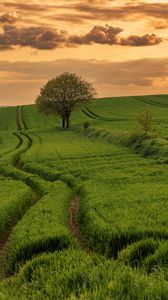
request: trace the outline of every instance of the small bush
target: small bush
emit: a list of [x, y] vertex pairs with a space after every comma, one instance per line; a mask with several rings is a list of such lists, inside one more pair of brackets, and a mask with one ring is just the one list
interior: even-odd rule
[[138, 122], [142, 131], [145, 135], [149, 135], [147, 134], [151, 131], [153, 131], [153, 112], [148, 109], [145, 110], [145, 111], [140, 114], [139, 115], [137, 119]]
[[132, 130], [130, 134], [128, 144], [131, 145], [135, 144], [137, 142], [141, 142], [145, 137], [144, 133], [139, 128], [135, 128], [137, 129]]

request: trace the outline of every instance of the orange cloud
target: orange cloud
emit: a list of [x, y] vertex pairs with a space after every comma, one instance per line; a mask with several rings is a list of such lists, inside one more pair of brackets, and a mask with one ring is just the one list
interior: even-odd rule
[[[74, 23], [80, 19], [81, 21], [86, 19], [95, 20], [109, 21], [114, 20], [128, 20], [130, 19], [136, 21], [139, 19], [146, 17], [153, 17], [157, 19], [168, 20], [168, 3], [162, 3], [161, 1], [157, 3], [149, 3], [144, 0], [143, 2], [139, 1], [131, 0], [125, 4], [116, 5], [117, 1], [113, 0], [113, 1], [107, 0], [101, 1], [97, 0], [79, 1], [74, 2], [69, 0], [67, 3], [60, 1], [55, 1], [55, 3], [48, 1], [42, 3], [41, 1], [29, 1], [29, 3], [20, 3], [20, 1], [14, 1], [4, 2], [0, 4], [1, 10], [5, 10], [14, 9], [18, 11], [22, 14], [22, 12], [26, 13], [28, 12], [39, 17], [47, 18], [46, 12], [50, 13], [48, 19], [52, 18], [56, 20], [56, 17], [61, 18], [65, 21], [73, 21]], [[76, 15], [76, 18], [72, 17]]]
[[[94, 6], [90, 3], [82, 3], [80, 2], [72, 6], [68, 5], [67, 6], [69, 9], [72, 8], [78, 11], [85, 12], [89, 14], [91, 18], [99, 19], [103, 20], [116, 19], [128, 19], [133, 16], [135, 21], [136, 19], [141, 17], [148, 16], [164, 19], [168, 19], [168, 3], [151, 3], [143, 2], [132, 0], [132, 1], [124, 5], [117, 6], [105, 6], [100, 4], [98, 5], [94, 5]], [[110, 4], [110, 1], [105, 2]]]
[[71, 44], [91, 44], [93, 43], [106, 44], [112, 45], [117, 44], [117, 35], [123, 31], [123, 29], [106, 25], [105, 27], [101, 26], [94, 26], [89, 33], [86, 34], [82, 36], [75, 35], [69, 38]]
[[17, 19], [17, 15], [14, 13], [5, 13], [1, 15], [0, 18], [0, 25], [1, 23], [4, 24], [11, 24], [15, 23]]
[[59, 46], [60, 47], [62, 43], [66, 43], [66, 32], [64, 31], [56, 31], [58, 30], [53, 31], [47, 28], [43, 27], [18, 28], [14, 26], [5, 25], [3, 28], [4, 32], [0, 36], [0, 50], [9, 49], [10, 49], [14, 46], [23, 46], [21, 47], [29, 46], [38, 49], [44, 50], [48, 50], [53, 49]]
[[120, 41], [120, 45], [131, 46], [149, 46], [156, 45], [160, 43], [161, 43], [162, 39], [154, 34], [148, 35], [150, 34], [146, 34], [140, 37], [140, 36], [133, 35], [126, 38], [121, 38]]
[[68, 47], [76, 45], [80, 45], [85, 44], [90, 45], [94, 43], [99, 44], [115, 45], [128, 46], [142, 46], [155, 45], [161, 43], [162, 39], [158, 37], [154, 34], [150, 35], [147, 34], [143, 36], [132, 36], [125, 38], [120, 37], [118, 34], [122, 32], [123, 29], [106, 25], [105, 27], [101, 26], [95, 26], [86, 34], [82, 36], [77, 35], [71, 36], [65, 31], [54, 30], [47, 28], [43, 27], [39, 27], [17, 28], [16, 26], [6, 25], [3, 28], [4, 32], [0, 36], [0, 50], [10, 49], [14, 46], [19, 46], [24, 47], [28, 46], [34, 48], [42, 50], [49, 50], [54, 49], [60, 47]]

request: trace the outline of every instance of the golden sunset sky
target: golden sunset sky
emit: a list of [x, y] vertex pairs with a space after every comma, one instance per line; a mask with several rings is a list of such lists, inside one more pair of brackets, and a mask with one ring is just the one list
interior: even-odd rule
[[61, 0], [57, 1], [35, 0], [24, 1], [14, 0], [0, 0], [0, 105], [12, 105], [33, 103], [38, 95], [41, 86], [49, 79], [65, 71], [75, 72], [93, 83], [98, 93], [98, 97], [129, 95], [152, 94], [168, 93], [168, 0], [159, 1], [155, 0], [146, 0], [142, 1], [134, 0], [88, 0], [84, 1], [74, 0]]

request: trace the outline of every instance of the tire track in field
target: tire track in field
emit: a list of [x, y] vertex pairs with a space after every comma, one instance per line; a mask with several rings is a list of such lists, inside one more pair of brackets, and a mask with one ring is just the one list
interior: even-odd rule
[[22, 130], [20, 122], [19, 118], [20, 120], [19, 113], [20, 115], [19, 110], [20, 112], [20, 108], [21, 107], [17, 106], [16, 111], [16, 118], [17, 130], [20, 130], [18, 131]]
[[[10, 237], [12, 232], [14, 228], [17, 224], [23, 217], [26, 212], [27, 212], [29, 208], [40, 200], [43, 195], [39, 192], [37, 188], [33, 189], [30, 183], [23, 181], [25, 184], [29, 186], [31, 190], [33, 195], [32, 198], [31, 205], [23, 212], [21, 217], [17, 219], [17, 221], [12, 224], [8, 228], [4, 234], [3, 238], [0, 241], [0, 281], [8, 276], [6, 273], [5, 262], [6, 254], [10, 241]], [[17, 149], [20, 150], [14, 157], [12, 162], [12, 166], [21, 171], [24, 169], [22, 169], [23, 163], [22, 165], [21, 159], [22, 155], [27, 152], [31, 148], [33, 144], [33, 140], [31, 138], [27, 133], [23, 132], [22, 133], [22, 129], [27, 130], [27, 125], [26, 127], [24, 122], [24, 124], [20, 124], [20, 120], [22, 121], [25, 117], [18, 114], [22, 114], [23, 110], [18, 107], [16, 111], [16, 124], [17, 122], [19, 132], [15, 133], [14, 134], [18, 140], [18, 142]], [[13, 172], [13, 174], [5, 175], [5, 177], [10, 177], [20, 181], [22, 181], [22, 179], [16, 179]], [[27, 140], [27, 144], [23, 147], [23, 149], [20, 149], [24, 142], [25, 142], [25, 138]], [[24, 171], [24, 172], [28, 174], [32, 174], [32, 173]], [[23, 136], [24, 138], [21, 137]]]
[[[86, 252], [89, 253], [90, 251], [88, 244], [84, 238], [82, 233], [80, 229], [79, 216], [79, 205], [80, 199], [78, 195], [76, 194], [72, 197], [69, 208], [68, 221], [68, 227], [72, 235], [75, 239], [80, 248]], [[22, 169], [21, 156], [24, 153], [31, 149], [33, 142], [32, 138], [26, 133], [25, 132], [21, 132], [21, 134], [27, 138], [28, 142], [27, 151], [23, 150], [15, 166], [20, 169]], [[24, 120], [23, 125], [24, 125], [24, 129], [27, 130], [28, 129], [25, 122], [23, 113], [23, 109], [21, 110], [22, 116], [22, 120]], [[46, 179], [46, 175], [42, 176], [38, 174], [37, 175], [46, 181], [48, 181], [52, 182], [53, 180]], [[72, 187], [68, 182], [64, 181], [69, 187], [70, 188], [72, 189]], [[26, 170], [26, 173], [31, 174], [33, 174], [32, 173], [28, 171], [28, 173]], [[62, 180], [63, 181], [64, 180], [60, 178], [60, 180]]]
[[21, 109], [21, 117], [22, 123], [24, 127], [25, 130], [28, 130], [28, 126], [27, 126], [24, 116], [24, 106], [22, 106]]
[[[0, 155], [0, 158], [2, 158], [7, 155], [11, 153], [20, 148], [23, 142], [23, 141], [19, 135], [15, 132], [13, 132], [13, 134], [18, 140], [18, 144], [12, 149], [8, 151], [7, 151], [4, 153]], [[16, 111], [16, 118], [17, 130], [21, 130], [21, 126], [19, 120], [19, 106], [17, 106]]]
[[[0, 241], [0, 280], [4, 279], [6, 274], [5, 273], [5, 258], [8, 245], [10, 240], [10, 236], [14, 227], [17, 225], [18, 221], [22, 218], [29, 208], [24, 211], [23, 212], [22, 217], [17, 219], [18, 220], [8, 226], [10, 227], [6, 229], [6, 232], [4, 232], [3, 237]], [[20, 111], [19, 107], [17, 107], [16, 112], [16, 120], [17, 128], [21, 133], [21, 134], [27, 138], [28, 142], [28, 143], [22, 150], [17, 153], [12, 162], [12, 166], [19, 170], [22, 170], [20, 162], [22, 154], [25, 153], [31, 148], [32, 144], [32, 139], [26, 134], [21, 132], [22, 128], [22, 124], [21, 126], [20, 121], [19, 111]], [[22, 137], [17, 133], [13, 133], [16, 137], [18, 139], [18, 143], [16, 147], [14, 149], [9, 151], [2, 156], [4, 156], [8, 154], [13, 152], [18, 149], [19, 150], [23, 144], [24, 141]], [[27, 184], [30, 188], [32, 192], [32, 202], [31, 200], [32, 205], [36, 203], [41, 197], [38, 192], [38, 191], [33, 190], [31, 186]], [[7, 177], [11, 177], [13, 176], [4, 175], [2, 171], [2, 176]], [[24, 129], [27, 129], [27, 126], [25, 126], [25, 122], [23, 125]], [[21, 120], [23, 120], [23, 118], [21, 115]], [[22, 111], [21, 109], [21, 113], [22, 115]]]
[[[81, 249], [88, 253], [90, 253], [94, 251], [92, 248], [92, 250], [90, 249], [88, 244], [83, 235], [81, 230], [80, 230], [79, 211], [79, 207], [80, 199], [78, 195], [76, 194], [75, 193], [71, 200], [69, 208], [68, 227], [71, 233], [74, 237], [77, 243]], [[27, 138], [28, 142], [28, 150], [32, 147], [33, 143], [33, 141], [30, 136], [26, 133], [22, 133], [24, 132], [20, 133], [25, 136]], [[46, 180], [45, 175], [44, 173], [44, 177], [38, 174], [39, 176]], [[28, 171], [27, 173], [31, 173], [31, 170], [30, 172]], [[63, 179], [59, 179], [61, 180], [65, 182]]]
[[4, 238], [0, 240], [0, 280], [3, 280], [5, 277], [5, 259], [8, 243], [7, 245], [8, 239], [9, 238], [4, 237]]
[[168, 108], [168, 104], [167, 103], [163, 104], [165, 103], [153, 102], [152, 99], [150, 99], [144, 96], [142, 97], [138, 97], [134, 96], [135, 99], [146, 104], [158, 107], [164, 108]]
[[[80, 229], [79, 216], [79, 204], [80, 200], [79, 196], [75, 194], [72, 198], [70, 204], [69, 208], [68, 223], [68, 227], [72, 235], [75, 238], [76, 242], [84, 251], [89, 252], [90, 250], [86, 240], [84, 238], [82, 233]], [[28, 148], [25, 152], [24, 150], [20, 156], [21, 159], [21, 155], [30, 149], [32, 148], [33, 142], [32, 138], [26, 133], [21, 132], [21, 134], [27, 138], [28, 142]], [[23, 106], [21, 110], [21, 111], [24, 128], [26, 130], [28, 129], [25, 121], [23, 111]], [[20, 158], [16, 164], [17, 165], [15, 166], [20, 168], [21, 163]], [[38, 174], [37, 175], [47, 181], [52, 181], [43, 176], [42, 176]], [[69, 187], [70, 188], [72, 188], [68, 183], [64, 181]], [[32, 174], [31, 172], [27, 172], [26, 170], [27, 173]]]
[[92, 119], [98, 120], [101, 121], [122, 121], [126, 119], [122, 118], [114, 118], [101, 116], [97, 114], [86, 106], [87, 105], [83, 105], [84, 108], [81, 109], [82, 112], [88, 117]]
[[22, 139], [17, 135], [18, 134], [14, 132], [13, 135], [18, 138], [18, 142], [16, 146], [12, 149], [8, 151], [3, 153], [3, 154], [0, 155], [0, 158], [2, 158], [7, 155], [11, 153], [20, 148], [22, 144]]
[[[74, 237], [76, 241], [76, 242], [84, 251], [88, 252], [90, 251], [89, 246], [82, 233], [80, 229], [79, 214], [79, 207], [80, 197], [76, 194], [74, 194], [71, 200], [69, 208], [68, 223], [68, 227], [71, 233]], [[30, 149], [32, 147], [33, 143], [33, 141], [28, 134], [24, 132], [20, 133], [28, 139], [28, 149]], [[36, 174], [38, 175], [38, 176], [46, 181], [52, 182], [54, 181], [50, 179], [46, 179], [46, 177], [44, 174], [43, 176], [38, 173], [38, 170]], [[64, 181], [68, 186], [71, 190], [72, 189], [72, 185], [65, 181]], [[25, 171], [30, 174], [34, 174], [35, 173], [31, 173], [31, 171]], [[18, 161], [17, 167], [19, 166], [19, 162]], [[64, 180], [60, 178], [60, 180], [61, 180], [63, 181]], [[53, 180], [56, 181], [56, 180], [57, 179]]]
[[[2, 237], [0, 240], [0, 280], [2, 280], [5, 276], [5, 258], [8, 245], [10, 235], [14, 227], [17, 223], [19, 221], [19, 217], [18, 220], [14, 223], [9, 224], [8, 227], [2, 236]], [[15, 151], [21, 147], [23, 143], [23, 139], [16, 133], [13, 133], [14, 136], [18, 139], [18, 143], [15, 148], [9, 151], [8, 151], [2, 155], [1, 154], [1, 158]], [[3, 174], [3, 172], [1, 172], [1, 175], [4, 177], [8, 177]], [[17, 116], [18, 116], [18, 112], [17, 111]], [[18, 121], [18, 117], [17, 118]], [[23, 213], [24, 215], [24, 212]]]
[[[80, 229], [79, 216], [79, 207], [80, 197], [76, 194], [74, 194], [71, 200], [69, 208], [68, 223], [68, 227], [71, 233], [74, 237], [76, 241], [76, 242], [80, 247], [81, 248], [87, 252], [91, 251], [90, 250], [87, 241], [85, 240], [83, 235]], [[32, 147], [33, 143], [33, 141], [27, 133], [22, 133], [24, 132], [20, 133], [27, 138], [28, 142], [28, 150]], [[48, 179], [47, 180], [45, 176], [46, 175], [42, 176], [37, 172], [37, 174], [38, 176], [46, 181], [53, 182], [53, 180]], [[19, 160], [18, 162], [15, 166], [20, 168], [21, 163]], [[72, 189], [72, 187], [68, 182], [64, 181], [69, 187], [70, 188]], [[32, 173], [26, 170], [26, 173], [30, 174], [34, 174]], [[27, 151], [23, 151], [22, 154], [26, 152]], [[60, 178], [60, 180], [61, 180], [63, 181], [64, 180]]]
[[80, 248], [88, 253], [90, 252], [90, 249], [88, 244], [86, 240], [85, 240], [83, 235], [80, 229], [79, 216], [79, 207], [80, 199], [78, 195], [74, 195], [71, 201], [69, 209], [68, 227], [75, 239], [77, 244], [81, 247]]
[[[82, 233], [80, 229], [79, 216], [79, 204], [80, 200], [79, 196], [75, 194], [72, 198], [70, 204], [69, 208], [68, 223], [68, 227], [72, 235], [75, 238], [76, 242], [80, 247], [81, 248], [87, 252], [91, 251], [90, 250], [88, 245], [85, 239], [84, 238]], [[32, 145], [33, 145], [33, 141], [30, 136], [26, 133], [21, 132], [21, 134], [27, 138], [28, 142], [28, 148], [27, 150], [31, 149]], [[21, 111], [24, 128], [26, 130], [28, 129], [24, 118], [23, 111], [23, 106], [21, 110]], [[52, 182], [44, 176], [37, 174], [37, 175], [47, 181], [48, 181]], [[70, 187], [68, 188], [73, 188], [67, 182], [63, 181]], [[19, 162], [18, 161], [17, 167], [19, 166]], [[32, 174], [31, 172], [27, 172], [26, 170], [27, 173]], [[22, 154], [26, 152], [25, 150]], [[64, 181], [61, 179], [60, 179], [60, 180]]]
[[[15, 149], [10, 151], [11, 152], [17, 149], [20, 150], [14, 158], [12, 162], [12, 166], [21, 171], [23, 170], [22, 166], [21, 158], [23, 154], [30, 150], [33, 144], [33, 140], [27, 133], [22, 131], [23, 130], [27, 131], [28, 129], [26, 122], [25, 122], [23, 110], [21, 107], [17, 107], [16, 112], [16, 119], [17, 127], [19, 132], [13, 133], [18, 140], [18, 144]], [[89, 253], [89, 248], [80, 230], [80, 226], [78, 218], [79, 214], [79, 201], [80, 201], [79, 197], [75, 194], [71, 200], [70, 206], [69, 208], [68, 227], [71, 233], [74, 237], [78, 246]], [[11, 225], [6, 232], [5, 238], [0, 240], [0, 280], [6, 277], [5, 270], [5, 258], [8, 245], [10, 241], [10, 236], [14, 227], [17, 225], [18, 221], [22, 218], [29, 208], [28, 207], [24, 213], [23, 211], [22, 217], [18, 219], [15, 223], [11, 224]], [[38, 189], [34, 190], [29, 183], [26, 183], [30, 188], [33, 194], [32, 201], [32, 205], [41, 199], [42, 196], [39, 194]], [[27, 143], [22, 150], [20, 149], [24, 142], [24, 137], [27, 141]], [[52, 181], [50, 180], [46, 180], [46, 178], [41, 176], [39, 174], [37, 175], [47, 181]], [[28, 171], [28, 172], [24, 170], [28, 174], [33, 174]], [[6, 177], [13, 177], [13, 175], [5, 176]], [[69, 184], [62, 179], [67, 185]], [[73, 187], [69, 185], [70, 189]]]

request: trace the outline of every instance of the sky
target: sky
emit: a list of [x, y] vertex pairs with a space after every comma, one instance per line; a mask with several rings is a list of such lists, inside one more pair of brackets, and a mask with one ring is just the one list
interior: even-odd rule
[[110, 97], [131, 95], [168, 94], [168, 0], [127, 0], [87, 0], [83, 1], [75, 0], [30, 0], [26, 2], [18, 0], [0, 0], [0, 105], [14, 105], [34, 103], [40, 91], [41, 86], [45, 84], [48, 80], [64, 72], [74, 72], [92, 82], [97, 91], [98, 97]]

